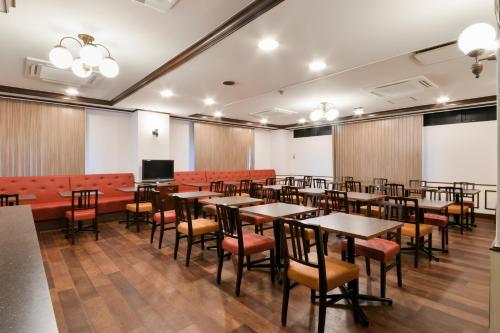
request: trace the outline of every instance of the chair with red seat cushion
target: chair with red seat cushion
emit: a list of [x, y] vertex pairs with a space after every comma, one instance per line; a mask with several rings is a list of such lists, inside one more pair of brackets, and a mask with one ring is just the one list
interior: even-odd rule
[[[424, 212], [424, 224], [439, 227], [441, 234], [441, 249], [437, 248], [433, 249], [440, 251], [444, 253], [448, 253], [446, 246], [448, 242], [448, 227], [449, 219], [448, 215], [442, 214]], [[412, 215], [410, 221], [415, 222], [415, 215]]]
[[[75, 233], [83, 231], [91, 231], [95, 233], [96, 242], [98, 239], [98, 225], [97, 221], [98, 201], [98, 189], [93, 189], [91, 190], [80, 190], [72, 191], [71, 200], [71, 210], [65, 212], [66, 228], [66, 235], [71, 237], [72, 246], [75, 241]], [[92, 221], [92, 226], [83, 227], [82, 221]]]
[[[380, 283], [381, 297], [385, 299], [386, 289], [386, 273], [395, 266], [397, 269], [398, 287], [402, 287], [402, 274], [400, 253], [401, 247], [401, 233], [399, 229], [396, 233], [389, 233], [388, 238], [395, 236], [395, 240], [376, 238], [368, 240], [355, 239], [355, 252], [357, 256], [365, 257], [366, 268], [368, 277], [371, 273], [370, 264], [370, 259], [376, 260], [380, 262]], [[401, 207], [397, 203], [390, 201], [380, 201], [378, 206], [384, 211], [383, 218], [388, 219], [398, 219], [398, 213]], [[343, 240], [341, 243], [342, 258], [346, 259], [347, 241]], [[393, 260], [395, 261], [392, 263], [388, 263]]]
[[[271, 229], [273, 227], [264, 228], [264, 225], [268, 223], [272, 223], [273, 219], [271, 218], [249, 213], [240, 213], [240, 218], [242, 222], [249, 224], [253, 224], [255, 227], [255, 233], [259, 233], [263, 235], [264, 230]], [[271, 189], [262, 189], [262, 185], [260, 192], [255, 197], [259, 198], [263, 200], [263, 204], [267, 204], [274, 203], [278, 202], [278, 191]]]
[[274, 253], [275, 243], [274, 239], [266, 236], [255, 234], [242, 232], [242, 226], [239, 213], [239, 209], [235, 207], [221, 205], [217, 205], [218, 220], [221, 237], [218, 246], [219, 257], [218, 262], [217, 279], [217, 283], [220, 284], [225, 251], [227, 251], [238, 256], [237, 269], [236, 296], [240, 296], [240, 289], [244, 263], [244, 258], [247, 257], [247, 266], [250, 267], [251, 255], [266, 251], [270, 252], [269, 260], [270, 260], [271, 281], [274, 282], [275, 265], [274, 264]]
[[154, 203], [154, 213], [152, 221], [152, 227], [150, 243], [153, 244], [154, 235], [157, 227], [160, 227], [159, 248], [160, 250], [163, 240], [164, 232], [168, 230], [175, 230], [175, 223], [176, 219], [175, 208], [175, 203], [174, 198], [169, 194], [179, 192], [179, 185], [167, 185], [165, 186], [158, 186], [158, 192], [155, 192], [153, 203]]

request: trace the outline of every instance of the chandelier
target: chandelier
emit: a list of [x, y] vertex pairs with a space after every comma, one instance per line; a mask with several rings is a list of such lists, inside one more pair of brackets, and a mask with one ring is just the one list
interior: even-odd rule
[[475, 59], [471, 67], [472, 72], [476, 78], [479, 78], [484, 66], [482, 62], [496, 60], [496, 50], [498, 46], [496, 38], [496, 31], [494, 27], [486, 23], [476, 23], [466, 28], [460, 35], [458, 39], [458, 46], [463, 53]]
[[327, 120], [328, 121], [332, 121], [338, 117], [339, 115], [339, 111], [335, 108], [333, 104], [327, 102], [323, 102], [319, 104], [319, 105], [309, 116], [312, 122], [313, 121], [319, 121], [323, 119]]
[[[63, 37], [58, 44], [49, 52], [49, 58], [52, 64], [58, 68], [65, 69], [71, 68], [72, 72], [77, 76], [83, 78], [89, 77], [96, 67], [103, 76], [109, 78], [113, 78], [117, 76], [119, 72], [119, 67], [116, 61], [112, 58], [108, 48], [101, 44], [94, 43], [94, 37], [86, 34], [79, 34], [78, 39], [70, 36]], [[72, 53], [62, 44], [66, 39], [73, 40], [77, 42], [80, 46], [79, 57], [74, 59]], [[104, 55], [101, 49], [106, 51], [108, 55]]]

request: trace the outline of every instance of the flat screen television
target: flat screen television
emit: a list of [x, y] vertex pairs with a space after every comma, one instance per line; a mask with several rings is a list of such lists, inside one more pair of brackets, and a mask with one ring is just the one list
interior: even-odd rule
[[174, 178], [174, 160], [142, 160], [142, 180], [147, 181], [166, 180]]

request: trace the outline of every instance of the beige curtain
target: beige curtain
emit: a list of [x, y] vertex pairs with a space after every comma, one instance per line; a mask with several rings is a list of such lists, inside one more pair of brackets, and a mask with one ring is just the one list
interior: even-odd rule
[[250, 129], [226, 126], [213, 125], [198, 123], [194, 123], [194, 130], [195, 154], [195, 170], [225, 170], [248, 169], [253, 167], [254, 151], [254, 131]]
[[51, 104], [31, 102], [7, 99], [0, 99], [0, 176], [49, 175], [79, 174], [84, 173], [85, 159], [85, 114], [83, 108], [70, 107]]
[[410, 179], [421, 179], [422, 151], [422, 115], [414, 116], [402, 117], [383, 120], [334, 125], [333, 130], [333, 141], [334, 173], [336, 177], [353, 176], [356, 181], [370, 182], [375, 178], [387, 178], [390, 182], [403, 184], [407, 185]]

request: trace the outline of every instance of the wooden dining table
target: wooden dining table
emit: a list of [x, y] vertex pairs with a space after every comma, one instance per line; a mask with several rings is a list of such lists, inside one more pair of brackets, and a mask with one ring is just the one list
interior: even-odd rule
[[206, 191], [195, 191], [191, 192], [183, 192], [173, 193], [167, 194], [170, 196], [177, 197], [185, 199], [192, 200], [194, 204], [194, 212], [195, 218], [198, 218], [200, 210], [199, 199], [213, 197], [219, 197], [223, 196], [223, 193], [218, 192]]
[[202, 199], [198, 201], [202, 204], [215, 205], [237, 206], [237, 207], [253, 205], [262, 203], [263, 201], [262, 199], [242, 196], [230, 196], [226, 197], [215, 197], [207, 199]]
[[[347, 261], [355, 265], [355, 239], [369, 240], [387, 233], [391, 231], [396, 231], [400, 240], [402, 223], [394, 221], [356, 215], [341, 213], [337, 213], [308, 219], [300, 222], [307, 224], [318, 225], [323, 230], [345, 236], [347, 239]], [[379, 297], [373, 295], [359, 294], [359, 300], [376, 301], [392, 305], [392, 299]], [[368, 320], [362, 308], [358, 306], [354, 308], [362, 324], [368, 325]], [[357, 289], [358, 287], [356, 282], [349, 282], [349, 289]]]
[[[62, 191], [58, 193], [60, 194], [59, 195], [64, 198], [71, 198], [72, 196], [72, 191]], [[100, 191], [97, 191], [98, 195], [103, 195], [104, 193]], [[91, 196], [92, 195], [95, 193], [91, 192]]]

